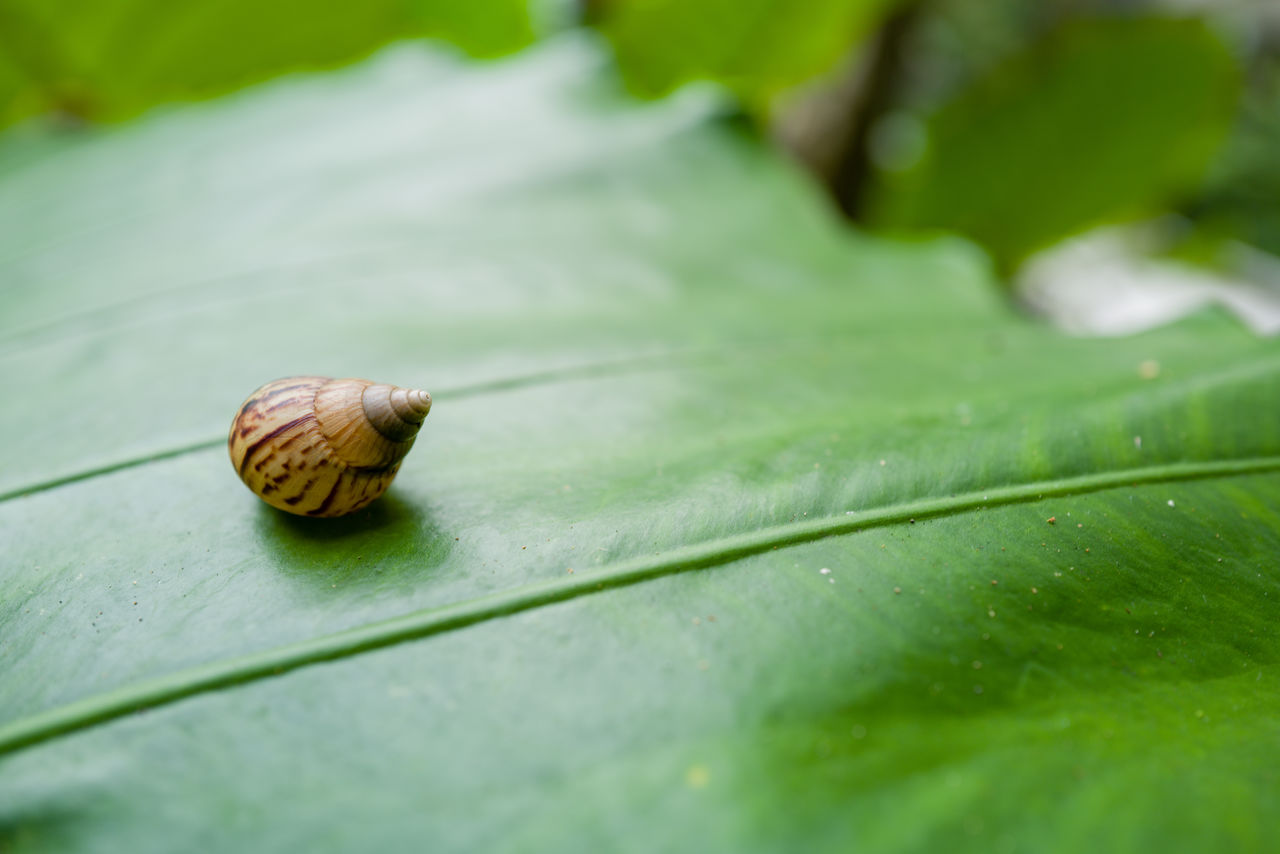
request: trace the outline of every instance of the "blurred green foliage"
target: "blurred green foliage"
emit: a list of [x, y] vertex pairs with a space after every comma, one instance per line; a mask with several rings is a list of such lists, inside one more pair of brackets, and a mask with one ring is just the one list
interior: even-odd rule
[[1149, 214], [1193, 191], [1230, 126], [1238, 90], [1238, 77], [1232, 53], [1204, 23], [1195, 20], [1115, 19], [1069, 22], [1038, 42], [1000, 63], [925, 119], [923, 154], [901, 171], [880, 170], [865, 205], [870, 223], [881, 226], [949, 229], [967, 234], [985, 245], [1006, 268], [1038, 249], [1066, 235], [1113, 220]]
[[382, 0], [347, 5], [281, 0], [267, 4], [238, 0], [168, 4], [151, 0], [0, 0], [0, 127], [37, 114], [90, 123], [120, 119], [165, 102], [213, 96], [281, 73], [342, 65], [397, 38], [439, 37], [478, 57], [515, 52], [537, 38], [539, 19], [578, 13], [610, 43], [620, 79], [634, 94], [657, 98], [689, 82], [711, 81], [725, 87], [762, 126], [787, 121], [786, 103], [798, 90], [828, 85], [846, 94], [827, 104], [821, 149], [843, 166], [812, 162], [853, 217], [870, 227], [957, 231], [983, 244], [1007, 273], [1030, 253], [1092, 226], [1173, 211], [1186, 214], [1194, 226], [1181, 235], [1185, 256], [1210, 261], [1215, 244], [1238, 239], [1280, 254], [1280, 63], [1274, 45], [1280, 38], [1262, 11], [1205, 5], [1192, 17], [1156, 0], [816, 0], [799, 4], [776, 0]]
[[1280, 256], [1280, 56], [1267, 54], [1255, 65], [1232, 135], [1214, 166], [1200, 195], [1186, 207], [1197, 227], [1197, 231], [1206, 238], [1240, 239]]
[[54, 113], [75, 119], [106, 120], [122, 118], [162, 102], [207, 97], [292, 70], [321, 68], [349, 62], [396, 38], [438, 36], [477, 56], [501, 55], [530, 43], [534, 35], [526, 0], [490, 0], [474, 3], [445, 0], [367, 0], [357, 3], [318, 3], [305, 0], [228, 0], [172, 3], [155, 0], [0, 0], [0, 126], [35, 114]]
[[761, 109], [780, 91], [833, 68], [850, 50], [869, 33], [898, 0], [814, 0], [800, 4], [783, 0], [608, 0], [594, 4], [597, 23], [614, 48], [619, 69], [630, 89], [644, 96], [662, 95], [687, 82], [710, 79], [726, 85], [747, 107]]
[[[613, 45], [620, 73], [633, 93], [655, 97], [693, 80], [714, 80], [732, 91], [751, 115], [779, 120], [778, 99], [812, 78], [830, 77], [830, 87], [847, 92], [826, 107], [851, 114], [826, 121], [826, 132], [849, 137], [828, 139], [820, 148], [847, 146], [845, 157], [870, 159], [849, 171], [815, 163], [822, 173], [868, 175], [852, 192], [854, 217], [872, 227], [959, 231], [983, 244], [1007, 273], [1029, 254], [1090, 227], [1174, 211], [1191, 215], [1199, 242], [1238, 238], [1280, 253], [1280, 63], [1268, 45], [1263, 10], [1205, 5], [1193, 15], [1152, 0], [1065, 0], [1046, 4], [1037, 0], [831, 0], [803, 5], [757, 0], [738, 5], [717, 0], [596, 0], [592, 18]], [[886, 38], [890, 16], [909, 19], [887, 75], [868, 75]], [[872, 144], [856, 145], [860, 121]]]

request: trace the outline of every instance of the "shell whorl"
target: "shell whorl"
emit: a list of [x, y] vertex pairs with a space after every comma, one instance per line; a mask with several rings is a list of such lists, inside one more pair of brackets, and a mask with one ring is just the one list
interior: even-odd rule
[[395, 441], [411, 440], [416, 435], [431, 407], [431, 396], [423, 391], [406, 389], [383, 384], [366, 386], [362, 395], [362, 405], [366, 416], [373, 427], [386, 438]]
[[359, 468], [381, 469], [397, 464], [409, 451], [430, 406], [430, 397], [425, 393], [357, 379], [339, 379], [330, 381], [316, 390], [314, 409], [321, 431], [339, 458], [348, 465]]
[[232, 462], [246, 485], [265, 501], [285, 511], [301, 515], [336, 516], [355, 511], [377, 498], [387, 488], [411, 447], [432, 403], [428, 393], [357, 379], [331, 379], [320, 377], [293, 377], [266, 384], [245, 400], [232, 425], [228, 444]]

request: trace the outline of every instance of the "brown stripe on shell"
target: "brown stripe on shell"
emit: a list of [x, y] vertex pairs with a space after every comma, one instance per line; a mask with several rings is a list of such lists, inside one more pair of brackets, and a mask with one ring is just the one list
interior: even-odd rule
[[345, 485], [345, 478], [341, 475], [337, 480], [332, 488], [322, 501], [317, 507], [307, 511], [307, 515], [318, 516], [324, 515], [337, 495]]
[[[287, 504], [291, 506], [295, 506], [306, 498], [312, 487], [316, 484], [317, 478], [312, 478], [306, 482], [302, 489], [298, 494], [282, 499]], [[341, 477], [337, 483], [341, 484]]]
[[309, 377], [303, 382], [294, 383], [289, 385], [271, 389], [271, 391], [263, 397], [268, 398], [277, 396], [284, 393], [299, 389], [312, 387], [316, 381], [324, 381], [328, 378], [318, 377]]
[[[256, 394], [244, 402], [240, 409], [238, 418], [253, 413], [266, 403], [272, 401], [284, 394], [298, 390], [311, 387], [314, 382], [303, 382], [272, 389], [264, 394]], [[265, 407], [262, 411], [271, 411], [283, 405], [288, 405], [289, 402], [274, 403], [269, 407]], [[315, 394], [312, 390], [312, 394], [296, 397], [297, 402], [305, 403]], [[257, 420], [262, 420], [260, 415]], [[246, 435], [242, 430], [242, 436]]]
[[239, 474], [243, 479], [246, 474], [250, 460], [260, 447], [283, 433], [295, 428], [309, 421], [314, 421], [314, 415], [309, 412], [270, 431], [248, 446], [240, 463]]
[[269, 413], [290, 406], [309, 406], [311, 402], [314, 398], [313, 394], [290, 397], [273, 402], [268, 406], [262, 407], [260, 412]]

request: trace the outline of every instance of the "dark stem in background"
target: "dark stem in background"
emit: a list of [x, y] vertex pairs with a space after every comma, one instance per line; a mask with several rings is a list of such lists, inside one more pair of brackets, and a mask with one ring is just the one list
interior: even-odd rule
[[905, 49], [924, 3], [916, 0], [901, 5], [892, 13], [869, 43], [860, 86], [852, 103], [848, 105], [849, 117], [845, 124], [845, 135], [838, 146], [836, 159], [828, 177], [829, 187], [841, 211], [851, 219], [858, 220], [864, 214], [865, 196], [874, 166], [871, 157], [871, 134], [878, 120], [892, 108], [897, 94], [898, 81], [903, 68]]
[[[784, 109], [771, 130], [784, 145], [824, 182], [844, 215], [857, 221], [863, 213], [864, 198], [874, 168], [871, 159], [871, 135], [877, 121], [894, 106], [904, 65], [904, 55], [927, 0], [901, 0], [871, 38], [852, 69], [844, 77], [788, 109]], [[580, 23], [589, 26], [603, 25], [617, 0], [575, 0]]]
[[774, 115], [771, 130], [781, 145], [801, 161], [826, 186], [842, 212], [852, 220], [864, 215], [865, 196], [872, 177], [871, 140], [876, 123], [893, 108], [899, 96], [905, 67], [904, 57], [926, 4], [925, 0], [910, 0], [899, 5], [872, 35], [856, 49], [848, 70], [786, 104]]

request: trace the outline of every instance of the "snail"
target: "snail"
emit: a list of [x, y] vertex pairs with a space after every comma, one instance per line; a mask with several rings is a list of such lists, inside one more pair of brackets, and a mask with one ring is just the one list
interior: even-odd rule
[[290, 513], [307, 516], [332, 517], [354, 512], [378, 498], [389, 487], [432, 405], [429, 393], [361, 380], [303, 376], [276, 380], [257, 389], [241, 406], [231, 426], [228, 442], [231, 462], [248, 488], [270, 505]]

